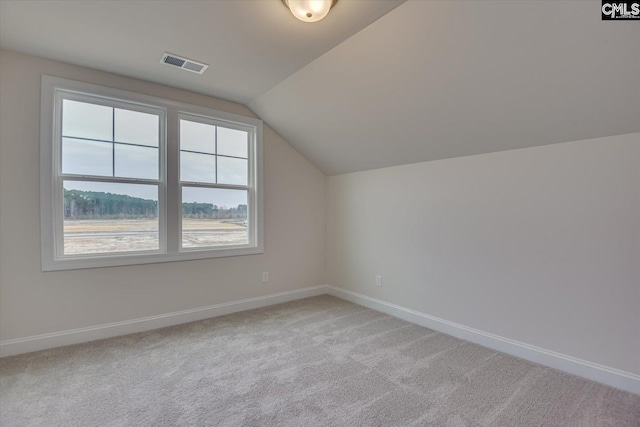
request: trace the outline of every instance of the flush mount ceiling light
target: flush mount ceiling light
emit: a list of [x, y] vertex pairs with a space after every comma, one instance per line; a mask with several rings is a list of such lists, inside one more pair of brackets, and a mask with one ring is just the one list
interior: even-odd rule
[[336, 4], [338, 0], [281, 0], [290, 10], [293, 15], [300, 20], [306, 22], [317, 22], [324, 18], [329, 12], [332, 7]]

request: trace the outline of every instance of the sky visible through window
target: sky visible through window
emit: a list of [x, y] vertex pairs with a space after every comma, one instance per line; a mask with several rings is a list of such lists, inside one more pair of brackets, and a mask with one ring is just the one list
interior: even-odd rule
[[[63, 173], [128, 178], [159, 179], [159, 146], [160, 124], [158, 115], [65, 99], [63, 103], [62, 144], [62, 157]], [[247, 132], [181, 120], [182, 148], [204, 153], [218, 154], [217, 161], [218, 166], [217, 179], [219, 183], [247, 185]], [[157, 187], [148, 185], [138, 185], [64, 180], [64, 189], [71, 190], [117, 193], [154, 201], [158, 200]], [[198, 188], [191, 187], [183, 191], [183, 203], [209, 203], [222, 207], [236, 207], [247, 202], [247, 191]], [[183, 152], [183, 180], [198, 182], [208, 182], [206, 177], [214, 177], [209, 182], [215, 182], [216, 170], [213, 156]], [[214, 140], [217, 127], [217, 153]]]

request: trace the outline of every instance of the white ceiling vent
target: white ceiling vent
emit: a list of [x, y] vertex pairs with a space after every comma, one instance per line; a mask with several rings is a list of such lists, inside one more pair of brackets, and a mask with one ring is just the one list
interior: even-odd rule
[[192, 72], [199, 74], [203, 74], [209, 65], [195, 61], [176, 55], [165, 52], [162, 57], [160, 62], [165, 64], [183, 69]]

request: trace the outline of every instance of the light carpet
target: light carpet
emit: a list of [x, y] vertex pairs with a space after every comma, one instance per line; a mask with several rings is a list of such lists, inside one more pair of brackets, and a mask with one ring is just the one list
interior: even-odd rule
[[535, 364], [424, 328], [333, 297], [321, 296], [158, 330], [0, 359], [0, 425], [6, 426], [424, 426], [640, 426], [640, 397]]

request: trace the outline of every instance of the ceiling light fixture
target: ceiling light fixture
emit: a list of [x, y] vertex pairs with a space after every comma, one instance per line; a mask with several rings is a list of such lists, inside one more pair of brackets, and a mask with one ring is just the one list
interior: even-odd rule
[[306, 22], [317, 22], [324, 18], [329, 12], [332, 7], [336, 4], [338, 0], [281, 0], [289, 9], [294, 16], [300, 20]]

